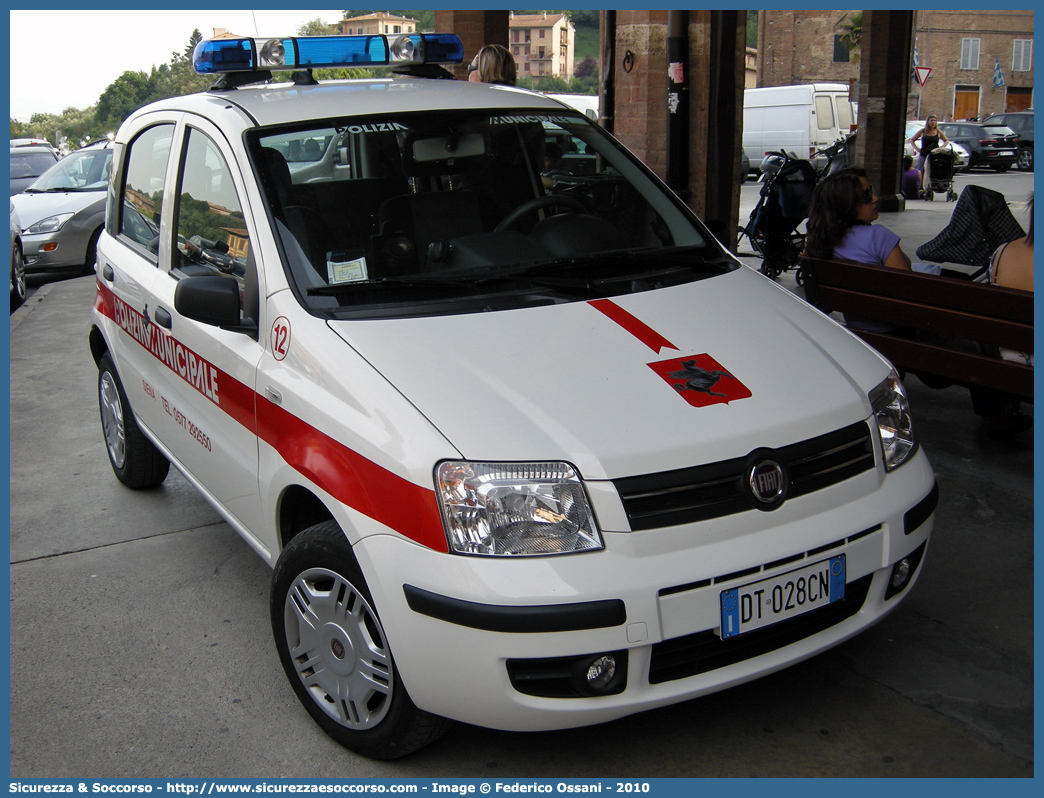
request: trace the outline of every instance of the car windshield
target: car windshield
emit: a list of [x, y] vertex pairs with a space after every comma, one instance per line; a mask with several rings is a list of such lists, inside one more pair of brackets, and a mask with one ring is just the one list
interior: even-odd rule
[[57, 192], [102, 191], [106, 189], [112, 155], [112, 148], [82, 150], [72, 153], [55, 164], [27, 189], [27, 192]]
[[660, 187], [634, 158], [580, 113], [565, 111], [445, 111], [338, 120], [293, 128], [261, 129], [248, 136], [254, 166], [282, 247], [285, 269], [301, 302], [312, 311], [335, 319], [468, 313], [588, 299], [654, 289], [718, 275], [737, 266], [676, 197]]

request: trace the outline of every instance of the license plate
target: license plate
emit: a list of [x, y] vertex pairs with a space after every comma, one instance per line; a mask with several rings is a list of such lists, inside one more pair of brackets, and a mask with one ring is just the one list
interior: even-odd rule
[[1014, 151], [1010, 150], [1006, 150], [1008, 151], [1000, 151], [996, 153], [999, 156], [1013, 156], [1015, 155]]
[[720, 595], [721, 621], [720, 638], [726, 639], [764, 627], [808, 612], [844, 598], [846, 567], [845, 555], [842, 554], [800, 569], [733, 589], [722, 591]]

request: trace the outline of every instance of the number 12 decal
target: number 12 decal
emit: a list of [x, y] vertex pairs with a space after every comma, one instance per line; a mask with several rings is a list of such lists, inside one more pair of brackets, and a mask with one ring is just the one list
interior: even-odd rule
[[291, 329], [289, 320], [285, 317], [281, 316], [274, 321], [271, 332], [271, 345], [274, 357], [278, 361], [282, 361], [287, 355], [289, 350], [291, 339]]

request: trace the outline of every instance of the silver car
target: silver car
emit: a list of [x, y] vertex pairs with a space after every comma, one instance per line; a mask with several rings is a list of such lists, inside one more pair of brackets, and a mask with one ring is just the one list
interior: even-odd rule
[[112, 156], [112, 142], [106, 141], [71, 153], [45, 172], [22, 193], [10, 197], [22, 226], [21, 234], [26, 272], [34, 272], [67, 269], [93, 270], [96, 246], [104, 221], [107, 184]]

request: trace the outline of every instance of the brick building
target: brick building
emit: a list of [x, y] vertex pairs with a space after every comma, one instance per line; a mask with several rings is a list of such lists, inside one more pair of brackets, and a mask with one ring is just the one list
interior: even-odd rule
[[[920, 118], [935, 112], [942, 119], [967, 119], [1005, 110], [1022, 110], [1033, 105], [1033, 10], [919, 10], [913, 12], [913, 42], [918, 54], [918, 65], [933, 69], [923, 89], [914, 81], [911, 63], [907, 117]], [[859, 77], [859, 63], [840, 40], [854, 11], [772, 11], [759, 11], [757, 86], [769, 86], [826, 81], [846, 82], [854, 86]], [[996, 80], [998, 64], [1002, 80]]]
[[542, 14], [526, 15], [511, 15], [509, 19], [509, 46], [516, 63], [519, 77], [528, 76], [555, 76], [571, 82], [574, 69], [574, 45], [575, 29], [571, 22], [562, 14], [542, 12]]
[[393, 15], [382, 11], [377, 11], [370, 14], [342, 19], [337, 25], [337, 32], [342, 35], [363, 34], [381, 34], [390, 35], [406, 33], [413, 33], [417, 31], [417, 20]]
[[[911, 87], [911, 106], [915, 114], [919, 100], [922, 117], [933, 112], [946, 119], [969, 119], [1007, 110], [1023, 110], [1033, 106], [1033, 73], [1032, 69], [1034, 16], [1033, 10], [945, 11], [915, 11], [914, 40], [920, 66], [932, 67], [932, 71], [923, 89], [914, 82]], [[1002, 81], [995, 81], [998, 65]]]

